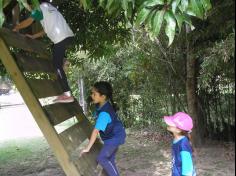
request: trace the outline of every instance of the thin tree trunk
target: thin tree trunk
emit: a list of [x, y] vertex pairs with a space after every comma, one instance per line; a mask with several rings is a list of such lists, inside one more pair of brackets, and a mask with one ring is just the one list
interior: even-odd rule
[[197, 146], [201, 144], [200, 130], [198, 114], [198, 107], [197, 88], [197, 76], [196, 78], [197, 72], [197, 60], [198, 59], [194, 58], [190, 44], [186, 36], [186, 45], [187, 49], [186, 54], [186, 78], [187, 76], [186, 83], [186, 89], [187, 99], [188, 111], [189, 115], [193, 118], [194, 124], [194, 128], [192, 134], [193, 142], [195, 146]]

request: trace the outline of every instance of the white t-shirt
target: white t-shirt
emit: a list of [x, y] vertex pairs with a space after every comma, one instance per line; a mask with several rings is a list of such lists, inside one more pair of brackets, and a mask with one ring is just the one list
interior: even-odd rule
[[69, 37], [73, 37], [74, 35], [74, 34], [70, 28], [66, 21], [60, 12], [55, 7], [48, 3], [42, 3], [40, 6], [43, 16], [43, 19], [39, 21], [42, 25], [45, 32], [50, 39], [54, 44], [56, 44], [60, 42]]

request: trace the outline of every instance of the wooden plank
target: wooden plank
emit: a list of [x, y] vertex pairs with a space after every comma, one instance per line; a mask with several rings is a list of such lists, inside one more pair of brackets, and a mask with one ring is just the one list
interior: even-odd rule
[[70, 103], [63, 103], [55, 104], [44, 106], [44, 109], [46, 113], [47, 113], [50, 120], [50, 121], [54, 126], [59, 124], [66, 120], [67, 120], [74, 116], [83, 116], [83, 111], [81, 107], [79, 105], [77, 101]]
[[5, 28], [0, 28], [0, 36], [6, 43], [9, 46], [15, 47], [21, 49], [25, 51], [36, 53], [40, 55], [41, 57], [45, 58], [49, 58], [51, 57], [47, 49], [47, 46], [43, 43], [37, 40], [33, 40], [24, 36], [24, 35], [17, 33]]
[[60, 139], [59, 138], [57, 133], [53, 126], [50, 123], [37, 98], [33, 94], [31, 89], [28, 85], [23, 74], [21, 72], [10, 52], [8, 48], [2, 39], [0, 37], [0, 58], [2, 61], [7, 70], [11, 76], [16, 86], [20, 92], [24, 100], [32, 114], [39, 127], [44, 135], [55, 154], [61, 166], [65, 172], [67, 176], [81, 176], [81, 175], [74, 164], [74, 163], [70, 162], [70, 158], [68, 153], [65, 149]]
[[88, 135], [84, 132], [83, 127], [81, 123], [78, 123], [63, 132], [60, 135], [59, 133], [60, 138], [67, 150], [67, 151], [71, 153], [71, 152], [75, 151], [78, 146], [83, 143], [87, 138], [88, 140]]
[[[80, 171], [81, 175], [86, 176], [91, 176], [95, 175], [97, 176], [96, 171], [97, 173], [98, 162], [97, 164], [96, 157], [98, 156], [99, 152], [99, 150], [97, 150], [100, 145], [100, 142], [97, 140], [91, 149], [90, 152], [85, 154], [81, 157], [79, 157], [79, 152], [77, 152], [78, 158], [75, 160], [73, 160], [78, 170]], [[104, 173], [99, 176], [105, 176], [106, 174], [105, 175]], [[80, 151], [82, 150], [78, 150], [76, 151]]]
[[27, 81], [29, 84], [31, 88], [33, 93], [34, 93], [37, 98], [43, 98], [55, 96], [59, 95], [63, 93], [63, 91], [60, 84], [57, 80], [47, 80], [27, 79]]
[[67, 130], [60, 134], [61, 139], [65, 145], [69, 153], [70, 153], [71, 159], [75, 164], [77, 168], [83, 176], [91, 176], [96, 175], [97, 167], [96, 157], [97, 157], [102, 146], [98, 139], [97, 140], [92, 148], [89, 153], [85, 154], [81, 157], [80, 158], [80, 153], [83, 148], [87, 146], [91, 133], [87, 133], [86, 129], [91, 127], [91, 125], [87, 119], [86, 118], [81, 121]]
[[55, 69], [54, 68], [51, 60], [48, 60], [40, 58], [36, 58], [32, 56], [28, 56], [20, 54], [17, 54], [16, 57], [17, 64], [18, 64], [22, 71], [29, 72], [42, 72], [51, 73], [55, 73]]

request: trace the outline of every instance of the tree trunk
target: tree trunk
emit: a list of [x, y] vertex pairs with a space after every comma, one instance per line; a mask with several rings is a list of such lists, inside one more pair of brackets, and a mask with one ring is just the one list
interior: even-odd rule
[[200, 131], [201, 131], [199, 124], [198, 110], [198, 106], [197, 87], [197, 70], [198, 72], [197, 65], [197, 60], [193, 55], [192, 47], [191, 47], [190, 43], [186, 37], [186, 45], [187, 49], [186, 54], [186, 78], [187, 76], [186, 83], [186, 90], [187, 98], [188, 112], [189, 114], [193, 119], [194, 126], [192, 134], [193, 142], [195, 146], [199, 146], [201, 143]]

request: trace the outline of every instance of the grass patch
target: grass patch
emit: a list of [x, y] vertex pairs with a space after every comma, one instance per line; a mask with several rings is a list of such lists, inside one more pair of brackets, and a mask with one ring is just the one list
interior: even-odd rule
[[35, 138], [31, 139], [25, 139], [5, 141], [1, 143], [0, 141], [0, 164], [1, 166], [10, 164], [11, 163], [18, 163], [30, 157], [34, 157], [34, 156], [38, 155], [44, 151], [45, 151], [45, 148], [49, 148], [46, 146], [48, 145], [44, 138]]

